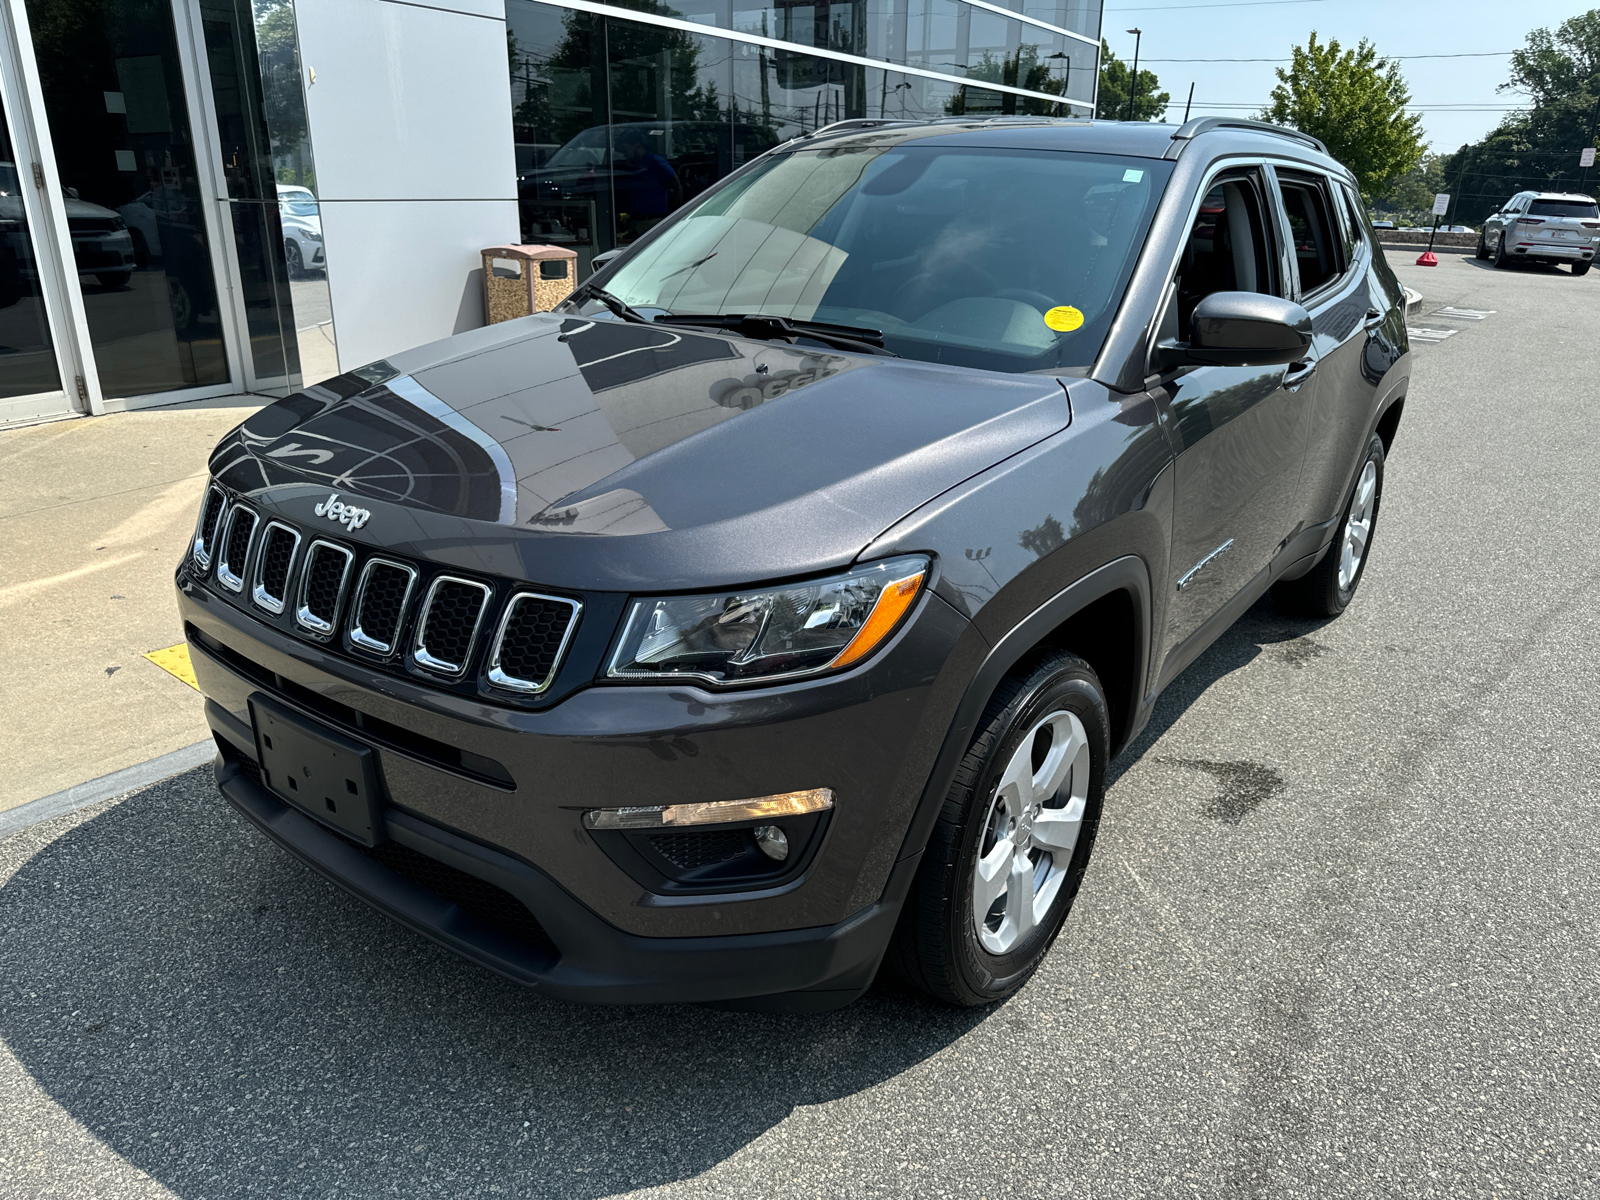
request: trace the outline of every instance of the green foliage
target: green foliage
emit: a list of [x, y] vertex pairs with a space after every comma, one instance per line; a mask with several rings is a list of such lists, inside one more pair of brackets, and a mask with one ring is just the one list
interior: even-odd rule
[[[1130, 66], [1115, 55], [1103, 39], [1097, 103], [1097, 116], [1104, 119], [1122, 120], [1128, 118], [1129, 103], [1132, 72]], [[1171, 101], [1169, 93], [1161, 91], [1157, 74], [1144, 68], [1139, 70], [1132, 119], [1140, 121], [1160, 120]]]
[[1444, 155], [1425, 153], [1416, 166], [1387, 185], [1385, 189], [1370, 199], [1373, 212], [1402, 225], [1432, 224], [1431, 208], [1436, 194], [1449, 191]]
[[292, 166], [279, 166], [276, 170], [277, 182], [314, 188], [315, 175], [311, 160], [308, 127], [298, 54], [294, 8], [288, 0], [256, 0], [253, 8], [258, 58], [262, 81], [263, 109], [274, 159], [290, 158]]
[[1314, 30], [1304, 47], [1294, 46], [1290, 67], [1275, 69], [1279, 83], [1272, 89], [1270, 105], [1259, 114], [1260, 119], [1295, 128], [1322, 139], [1332, 156], [1352, 171], [1365, 198], [1386, 190], [1392, 181], [1412, 170], [1424, 155], [1420, 115], [1407, 115], [1409, 92], [1397, 63], [1381, 58], [1368, 40], [1362, 39], [1355, 50], [1343, 50], [1335, 38], [1321, 45]]
[[[1065, 76], [1051, 71], [1049, 61], [1040, 59], [1038, 45], [1024, 43], [1014, 54], [997, 59], [986, 49], [979, 60], [968, 69], [967, 78], [975, 82], [988, 82], [1061, 96], [1065, 90]], [[998, 98], [999, 108], [984, 107], [981, 111], [987, 113], [997, 111], [1003, 115], [1068, 115], [1071, 109], [1064, 104], [1001, 92]], [[944, 111], [951, 116], [980, 111], [963, 86], [943, 104]]]
[[1454, 220], [1477, 223], [1519, 191], [1585, 191], [1594, 196], [1600, 173], [1592, 167], [1584, 180], [1578, 159], [1582, 148], [1595, 144], [1595, 121], [1600, 103], [1600, 8], [1564, 21], [1554, 32], [1539, 28], [1528, 35], [1526, 47], [1512, 55], [1510, 80], [1500, 89], [1524, 93], [1532, 100], [1530, 109], [1508, 115], [1495, 130], [1478, 143], [1463, 146], [1444, 162], [1445, 175], [1458, 183]]

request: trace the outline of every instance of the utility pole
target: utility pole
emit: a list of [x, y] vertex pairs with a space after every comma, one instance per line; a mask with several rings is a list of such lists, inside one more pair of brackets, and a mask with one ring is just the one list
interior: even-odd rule
[[1138, 66], [1140, 45], [1142, 40], [1142, 30], [1138, 28], [1133, 28], [1125, 31], [1136, 36], [1136, 46], [1130, 83], [1130, 95], [1127, 120], [1132, 121], [1134, 117], [1134, 104], [1137, 92], [1138, 80]]

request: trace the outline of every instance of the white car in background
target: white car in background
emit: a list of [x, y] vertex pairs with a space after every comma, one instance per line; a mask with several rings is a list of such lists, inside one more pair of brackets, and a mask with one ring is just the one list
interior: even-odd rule
[[314, 193], [302, 186], [278, 184], [277, 188], [279, 211], [284, 238], [284, 250], [290, 279], [298, 279], [312, 271], [323, 271], [326, 265], [319, 206]]

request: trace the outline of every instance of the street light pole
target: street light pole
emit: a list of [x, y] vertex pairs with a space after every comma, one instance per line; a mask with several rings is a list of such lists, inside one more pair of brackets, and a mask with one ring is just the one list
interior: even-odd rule
[[1136, 46], [1130, 83], [1130, 95], [1127, 119], [1131, 122], [1134, 118], [1134, 104], [1137, 92], [1139, 51], [1142, 38], [1142, 30], [1138, 28], [1133, 28], [1125, 31], [1136, 36]]

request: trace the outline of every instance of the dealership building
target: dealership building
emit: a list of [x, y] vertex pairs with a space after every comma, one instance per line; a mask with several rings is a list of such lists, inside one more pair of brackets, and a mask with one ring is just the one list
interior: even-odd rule
[[403, 349], [484, 324], [482, 249], [508, 243], [550, 243], [576, 251], [579, 278], [595, 255], [637, 238], [669, 211], [773, 145], [831, 122], [854, 118], [1093, 114], [1101, 29], [1101, 0], [675, 0], [610, 4], [573, 0], [0, 0], [0, 425], [239, 393], [281, 394]]

